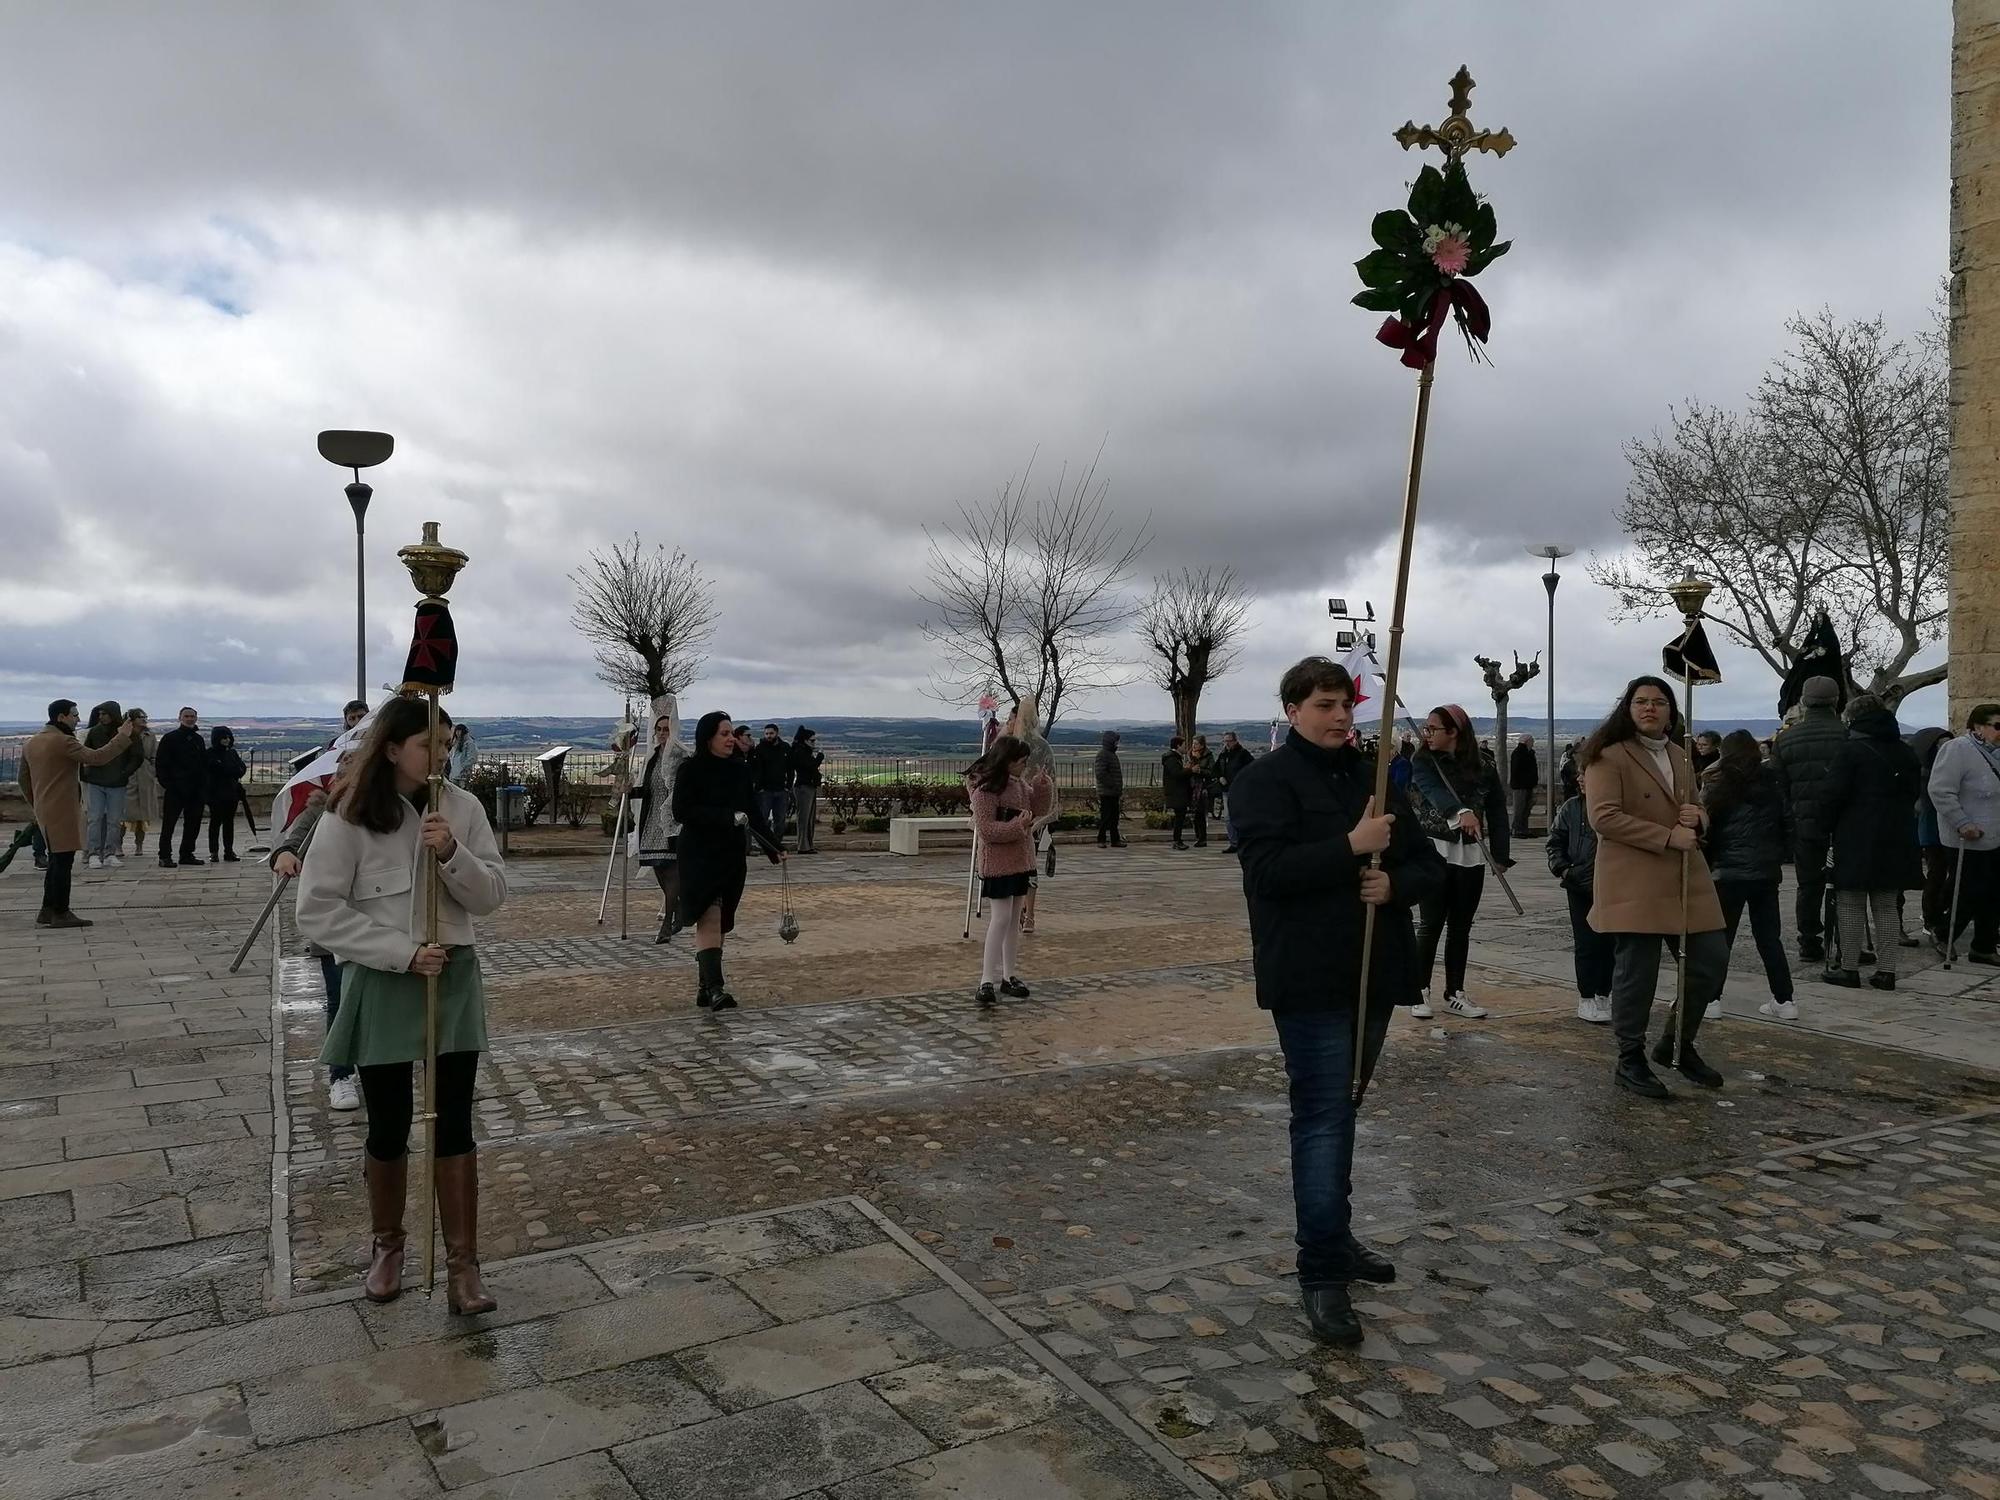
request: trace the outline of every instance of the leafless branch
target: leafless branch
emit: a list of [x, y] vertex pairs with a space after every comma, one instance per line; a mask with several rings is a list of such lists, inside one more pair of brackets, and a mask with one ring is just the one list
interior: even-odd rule
[[1246, 626], [1249, 595], [1232, 568], [1204, 568], [1155, 577], [1153, 590], [1140, 611], [1140, 633], [1151, 654], [1150, 676], [1172, 698], [1177, 732], [1190, 739], [1195, 732], [1199, 701], [1205, 686], [1234, 667], [1238, 655], [1236, 643]]
[[712, 636], [717, 620], [711, 586], [694, 560], [678, 548], [671, 552], [661, 543], [647, 550], [635, 534], [630, 541], [590, 553], [587, 563], [569, 575], [578, 592], [572, 618], [578, 630], [595, 645], [600, 679], [622, 695], [651, 700], [685, 690], [695, 679], [706, 658], [701, 649]]
[[1625, 554], [1592, 561], [1590, 575], [1617, 595], [1622, 618], [1666, 613], [1665, 583], [1690, 569], [1715, 583], [1707, 616], [1781, 676], [1800, 652], [1817, 612], [1823, 608], [1850, 649], [1852, 684], [1894, 701], [1943, 677], [1942, 667], [1910, 671], [1914, 656], [1943, 633], [1949, 558], [1947, 362], [1939, 323], [1907, 342], [1889, 340], [1880, 318], [1841, 324], [1824, 310], [1786, 323], [1795, 345], [1766, 372], [1744, 413], [1731, 413], [1693, 400], [1672, 414], [1671, 432], [1628, 444], [1632, 473], [1620, 519], [1630, 540]]

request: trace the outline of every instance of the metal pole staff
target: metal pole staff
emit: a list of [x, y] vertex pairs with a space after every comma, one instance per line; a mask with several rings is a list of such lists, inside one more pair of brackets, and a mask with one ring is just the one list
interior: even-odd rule
[[[435, 1079], [438, 1045], [439, 977], [436, 973], [425, 975], [426, 1038], [423, 1111], [426, 1162], [425, 1273], [426, 1296], [434, 1293], [436, 1222], [436, 1108]], [[430, 775], [428, 779], [427, 812], [441, 809], [443, 781], [438, 734], [439, 696], [437, 689], [425, 691], [429, 715]], [[439, 934], [439, 893], [441, 881], [435, 849], [424, 846], [426, 946], [437, 946]]]
[[[1524, 909], [1501, 867], [1494, 857], [1483, 834], [1474, 840], [1486, 867], [1506, 896], [1516, 916], [1524, 915]], [[1397, 698], [1397, 707], [1402, 710], [1405, 724], [1421, 740], [1421, 734], [1406, 704]], [[1440, 763], [1437, 768], [1440, 779], [1444, 781], [1448, 792], [1453, 798], [1463, 802]]]
[[1947, 971], [1952, 970], [1956, 957], [1957, 919], [1966, 845], [1961, 834], [1961, 841], [1954, 864], [1954, 872], [1947, 926], [1945, 948], [1942, 967]]
[[969, 939], [974, 918], [977, 884], [978, 846], [978, 837], [975, 830], [969, 861], [963, 938]]
[[[282, 876], [268, 899], [251, 931], [237, 951], [228, 968], [229, 974], [237, 972], [261, 933], [292, 880], [292, 876]], [[301, 841], [297, 854], [302, 861], [318, 828], [316, 824]]]
[[609, 892], [621, 844], [626, 814], [629, 791], [622, 791], [614, 825], [614, 834], [611, 852], [608, 858], [602, 887], [599, 912], [596, 919], [597, 925], [603, 925], [606, 920]]
[[[1695, 665], [1688, 658], [1688, 647], [1701, 618], [1703, 605], [1713, 586], [1691, 574], [1669, 588], [1669, 595], [1683, 616], [1684, 630], [1680, 645], [1683, 688], [1684, 753], [1689, 773], [1693, 778], [1694, 692], [1697, 679]], [[1680, 910], [1681, 917], [1673, 1027], [1674, 1066], [1679, 1067], [1682, 1061], [1689, 999], [1687, 979], [1689, 930], [1689, 898], [1693, 849], [1681, 850]], [[1690, 786], [1688, 796], [1698, 797], [1698, 787]]]

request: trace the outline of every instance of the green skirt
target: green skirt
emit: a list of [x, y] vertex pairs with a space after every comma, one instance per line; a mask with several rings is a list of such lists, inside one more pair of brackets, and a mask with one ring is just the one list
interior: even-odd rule
[[[340, 1003], [318, 1059], [329, 1066], [365, 1067], [422, 1060], [425, 1055], [426, 980], [420, 975], [382, 971], [349, 962], [340, 965]], [[483, 988], [476, 950], [470, 946], [450, 947], [448, 960], [438, 982], [439, 1004], [438, 1053], [488, 1050]]]

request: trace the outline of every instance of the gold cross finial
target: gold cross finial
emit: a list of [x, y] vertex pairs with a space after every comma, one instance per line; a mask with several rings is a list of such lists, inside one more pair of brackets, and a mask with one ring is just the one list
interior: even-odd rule
[[1497, 131], [1475, 130], [1468, 116], [1471, 92], [1476, 83], [1463, 64], [1451, 80], [1450, 113], [1439, 126], [1417, 127], [1411, 120], [1393, 134], [1405, 150], [1435, 146], [1443, 151], [1448, 162], [1457, 161], [1469, 150], [1484, 150], [1503, 157], [1517, 142], [1505, 127]]

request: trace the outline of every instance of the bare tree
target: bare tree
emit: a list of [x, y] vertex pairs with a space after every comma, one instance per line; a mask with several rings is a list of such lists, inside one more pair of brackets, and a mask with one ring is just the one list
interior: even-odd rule
[[924, 532], [930, 542], [927, 586], [917, 592], [929, 612], [923, 634], [941, 652], [929, 691], [945, 703], [969, 704], [993, 688], [1016, 700], [1032, 690], [1038, 697], [1045, 730], [1079, 697], [1130, 681], [1129, 667], [1114, 655], [1108, 641], [1130, 613], [1122, 590], [1150, 538], [1144, 525], [1128, 536], [1107, 505], [1108, 481], [1098, 479], [1095, 459], [1070, 483], [1062, 473], [1044, 496], [1031, 503], [1026, 496], [1032, 464], [988, 502], [961, 507], [959, 523]]
[[1691, 401], [1673, 414], [1671, 433], [1627, 445], [1633, 474], [1619, 518], [1632, 541], [1627, 555], [1592, 562], [1591, 576], [1617, 593], [1625, 619], [1665, 613], [1664, 585], [1690, 568], [1715, 583], [1708, 617], [1782, 676], [1801, 651], [1818, 609], [1825, 608], [1850, 652], [1850, 689], [1874, 691], [1890, 703], [1945, 678], [1943, 664], [1911, 672], [1909, 663], [1944, 629], [1949, 546], [1948, 457], [1948, 367], [1940, 322], [1906, 342], [1889, 340], [1880, 319], [1840, 324], [1825, 311], [1787, 322], [1796, 346], [1767, 372], [1744, 413]]
[[1171, 696], [1176, 732], [1190, 740], [1195, 733], [1199, 700], [1207, 684], [1230, 670], [1237, 660], [1236, 641], [1246, 627], [1249, 595], [1232, 568], [1203, 568], [1155, 577], [1153, 590], [1141, 609], [1140, 630], [1152, 657], [1150, 668], [1153, 680]]
[[710, 584], [693, 558], [677, 548], [670, 553], [663, 543], [645, 549], [636, 534], [628, 542], [590, 553], [588, 562], [569, 576], [578, 591], [572, 622], [595, 647], [599, 678], [622, 695], [642, 697], [648, 704], [667, 693], [679, 693], [692, 683], [705, 659], [701, 649], [713, 635], [717, 617]]
[[1476, 654], [1473, 659], [1482, 671], [1482, 680], [1493, 698], [1496, 708], [1494, 751], [1496, 764], [1505, 773], [1509, 751], [1509, 705], [1511, 694], [1540, 673], [1539, 651], [1525, 664], [1515, 650], [1513, 669], [1509, 670], [1496, 660]]

